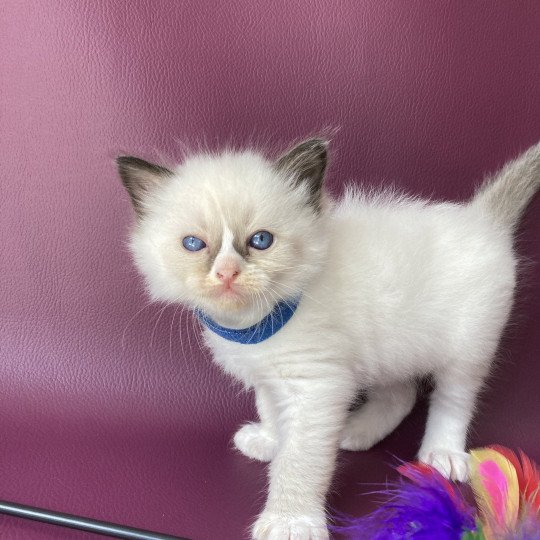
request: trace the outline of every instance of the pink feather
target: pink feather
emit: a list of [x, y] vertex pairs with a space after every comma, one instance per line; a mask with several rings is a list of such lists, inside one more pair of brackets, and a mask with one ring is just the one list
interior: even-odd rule
[[487, 460], [479, 464], [479, 471], [481, 475], [482, 484], [490, 497], [492, 508], [492, 515], [498, 526], [505, 526], [505, 521], [508, 487], [508, 483], [506, 477], [495, 461]]
[[471, 477], [470, 481], [474, 491], [476, 500], [482, 518], [484, 535], [488, 539], [503, 538], [503, 532], [513, 530], [517, 523], [520, 503], [518, 476], [512, 462], [503, 455], [492, 448], [470, 450], [471, 460]]

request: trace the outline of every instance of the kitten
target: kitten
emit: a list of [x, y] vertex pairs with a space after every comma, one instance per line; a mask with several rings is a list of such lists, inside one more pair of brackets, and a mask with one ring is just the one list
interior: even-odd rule
[[[301, 143], [274, 162], [253, 151], [194, 155], [173, 171], [129, 156], [117, 159], [121, 178], [131, 197], [138, 219], [130, 241], [134, 258], [154, 299], [183, 303], [193, 308], [204, 326], [204, 337], [221, 367], [254, 390], [260, 422], [243, 425], [233, 438], [236, 446], [246, 457], [271, 462], [267, 504], [252, 529], [253, 539], [328, 539], [324, 506], [338, 450], [366, 450], [387, 436], [411, 410], [416, 398], [415, 377], [431, 374], [435, 381], [425, 434], [418, 457], [452, 479], [464, 481], [468, 473], [466, 435], [477, 397], [488, 372], [513, 302], [517, 261], [513, 248], [513, 233], [522, 213], [540, 185], [540, 143], [507, 165], [466, 204], [434, 203], [388, 193], [370, 195], [351, 187], [339, 202], [324, 193], [323, 183], [327, 160], [327, 141], [314, 139]], [[348, 408], [361, 388], [367, 390], [368, 402], [351, 413]]]

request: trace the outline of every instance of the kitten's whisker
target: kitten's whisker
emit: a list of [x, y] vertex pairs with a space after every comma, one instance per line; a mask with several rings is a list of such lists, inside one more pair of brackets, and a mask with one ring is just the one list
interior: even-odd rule
[[193, 324], [193, 316], [191, 310], [188, 306], [184, 306], [182, 313], [183, 317], [185, 313], [186, 321], [183, 331], [187, 334], [188, 346], [188, 354], [192, 355], [194, 348], [192, 341], [192, 330], [191, 328]]
[[183, 325], [183, 318], [186, 307], [183, 304], [180, 312], [178, 324], [178, 330], [181, 347], [181, 349], [182, 357], [186, 357], [185, 347], [184, 346]]
[[[260, 299], [260, 291], [256, 291], [257, 294], [256, 299], [256, 310], [262, 312], [262, 302]], [[257, 329], [256, 325], [252, 333], [252, 334], [248, 340], [247, 343], [250, 343], [253, 337], [254, 337], [257, 330]]]
[[[290, 304], [285, 300], [279, 297], [278, 293], [274, 291], [273, 290], [270, 286], [268, 290], [270, 293], [272, 290], [277, 297], [277, 302], [281, 301], [284, 302], [287, 307], [292, 310], [293, 308], [291, 304]], [[280, 310], [281, 323], [283, 327], [283, 313]], [[273, 320], [272, 323], [273, 325]]]
[[269, 294], [271, 298], [274, 303], [274, 305], [280, 302], [284, 302], [285, 303], [289, 306], [289, 305], [286, 299], [282, 296], [270, 285], [267, 286], [267, 291]]
[[179, 303], [174, 312], [172, 317], [170, 326], [169, 343], [169, 357], [172, 361], [172, 341], [173, 329], [174, 321], [176, 314], [178, 310], [181, 307]]
[[[296, 297], [297, 295], [298, 297], [298, 291], [295, 289], [285, 284], [274, 281], [273, 280], [269, 280], [269, 284], [270, 283], [275, 286], [280, 287], [287, 289], [287, 287], [290, 291], [294, 291]], [[304, 291], [303, 292], [302, 290], [301, 295], [306, 297], [320, 305], [324, 307], [324, 304], [315, 298]]]
[[190, 310], [188, 317], [190, 318], [191, 324], [192, 329], [196, 344], [200, 351], [204, 356], [205, 350], [201, 341], [202, 339], [201, 335], [202, 327], [199, 322], [198, 318], [193, 315]]
[[[266, 304], [268, 309], [270, 309], [270, 313], [272, 310], [272, 303], [271, 305], [264, 292], [265, 291], [261, 291], [262, 296]], [[270, 318], [272, 334], [274, 333], [273, 317]], [[263, 330], [265, 329], [267, 324], [268, 324], [268, 318], [265, 322], [265, 327]]]
[[152, 300], [148, 302], [131, 317], [127, 323], [123, 331], [121, 341], [121, 346], [124, 351], [125, 345], [125, 338], [126, 332], [130, 325], [139, 314], [140, 314], [146, 309], [155, 303]]
[[[186, 307], [184, 304], [180, 313], [179, 329], [180, 337], [180, 341], [182, 344], [182, 356], [187, 356], [184, 350], [184, 332], [188, 333], [187, 334], [188, 346], [188, 355], [191, 354], [192, 347], [191, 346], [191, 338], [188, 326], [189, 324], [184, 325], [184, 314], [186, 311]], [[188, 324], [189, 322], [189, 313], [188, 315]]]
[[160, 309], [158, 314], [157, 319], [154, 324], [153, 327], [150, 338], [150, 347], [154, 346], [153, 345], [153, 340], [156, 329], [162, 316], [164, 312], [172, 303], [173, 302], [168, 302], [167, 304]]

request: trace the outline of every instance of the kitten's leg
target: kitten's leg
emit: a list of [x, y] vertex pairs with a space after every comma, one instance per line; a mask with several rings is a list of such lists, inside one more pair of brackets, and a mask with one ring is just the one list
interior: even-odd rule
[[486, 373], [471, 373], [456, 370], [441, 373], [435, 376], [435, 388], [431, 397], [426, 432], [418, 456], [421, 461], [433, 466], [446, 477], [460, 481], [466, 481], [469, 473], [469, 459], [466, 450], [466, 438], [468, 427], [472, 418], [476, 399], [484, 380]]
[[276, 412], [268, 389], [263, 386], [255, 387], [256, 404], [260, 422], [258, 423], [248, 423], [241, 427], [236, 433], [234, 437], [234, 443], [237, 449], [246, 456], [256, 460], [266, 462], [272, 460], [277, 450], [277, 439]]
[[376, 386], [368, 390], [368, 401], [357, 410], [350, 413], [343, 431], [340, 445], [342, 449], [354, 451], [369, 449], [392, 432], [411, 411], [416, 399], [416, 386], [413, 381], [384, 386]]
[[312, 381], [286, 381], [289, 392], [287, 400], [280, 400], [280, 442], [276, 456], [271, 463], [269, 475], [270, 479], [269, 495], [264, 509], [252, 529], [253, 538], [257, 540], [289, 539], [302, 540], [325, 540], [329, 539], [325, 515], [325, 498], [334, 470], [340, 435], [346, 419], [349, 404], [355, 394], [353, 389], [331, 387]]

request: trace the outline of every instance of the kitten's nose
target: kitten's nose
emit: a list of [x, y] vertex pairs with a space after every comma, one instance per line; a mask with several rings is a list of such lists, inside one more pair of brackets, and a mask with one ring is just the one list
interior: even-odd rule
[[229, 267], [224, 267], [215, 272], [217, 276], [226, 286], [230, 286], [230, 285], [237, 277], [240, 273], [239, 267], [234, 266]]

